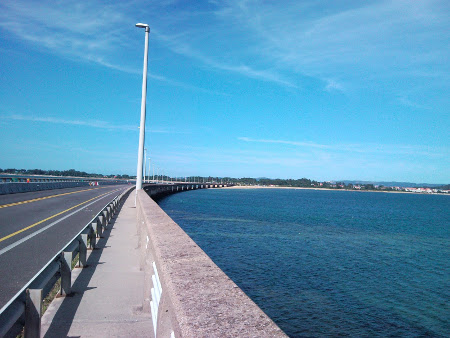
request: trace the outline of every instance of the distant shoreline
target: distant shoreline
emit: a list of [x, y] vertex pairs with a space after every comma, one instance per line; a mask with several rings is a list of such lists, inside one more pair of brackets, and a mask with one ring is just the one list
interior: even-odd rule
[[323, 190], [328, 191], [338, 191], [361, 192], [365, 192], [388, 193], [407, 194], [422, 195], [450, 195], [443, 193], [421, 193], [406, 191], [393, 191], [371, 190], [365, 190], [343, 189], [320, 188], [298, 187], [276, 186], [239, 186], [235, 185], [237, 186], [225, 187], [223, 188], [228, 189], [284, 189], [307, 190], [314, 190], [319, 191]]

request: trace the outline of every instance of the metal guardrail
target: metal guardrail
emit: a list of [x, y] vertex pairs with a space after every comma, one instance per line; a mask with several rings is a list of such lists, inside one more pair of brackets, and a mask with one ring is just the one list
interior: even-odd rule
[[132, 189], [128, 190], [117, 196], [110, 202], [58, 253], [2, 308], [0, 310], [0, 337], [16, 337], [24, 328], [24, 337], [40, 337], [40, 332], [43, 300], [50, 292], [60, 277], [61, 279], [61, 286], [58, 294], [61, 296], [66, 296], [71, 294], [71, 266], [74, 258], [79, 255], [77, 267], [81, 268], [86, 267], [87, 257], [87, 250], [96, 248], [97, 239], [102, 235], [103, 231], [111, 221], [114, 215], [121, 207], [126, 197]]

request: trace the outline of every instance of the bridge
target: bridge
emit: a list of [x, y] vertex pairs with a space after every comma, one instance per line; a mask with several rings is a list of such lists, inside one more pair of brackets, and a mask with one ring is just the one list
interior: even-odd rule
[[[0, 204], [0, 336], [14, 336], [23, 329], [26, 337], [49, 336], [118, 336], [141, 335], [153, 337], [234, 336], [284, 336], [283, 332], [238, 288], [158, 205], [154, 200], [169, 194], [201, 189], [221, 188], [227, 185], [215, 183], [144, 183], [143, 190], [136, 191], [128, 184], [69, 188], [1, 195]], [[53, 289], [57, 295], [43, 315], [42, 302]]]

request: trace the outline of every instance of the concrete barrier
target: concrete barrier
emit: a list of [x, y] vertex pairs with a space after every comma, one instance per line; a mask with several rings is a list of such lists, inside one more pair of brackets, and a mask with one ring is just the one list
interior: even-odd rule
[[[4, 183], [0, 184], [0, 195], [16, 193], [38, 191], [47, 190], [68, 188], [89, 186], [89, 182], [83, 182], [79, 181], [77, 182], [50, 182], [46, 183], [40, 182], [34, 182], [26, 183], [20, 182]], [[126, 183], [106, 183], [106, 182], [101, 185], [122, 184]]]
[[7, 194], [24, 192], [28, 192], [46, 190], [67, 188], [89, 186], [89, 182], [56, 182], [48, 183], [36, 182], [36, 183], [33, 182], [29, 183], [6, 183], [0, 184], [0, 195]]
[[230, 279], [224, 273], [198, 246], [142, 189], [137, 194], [137, 207], [141, 254], [141, 268], [145, 271], [144, 309], [151, 312], [156, 337], [271, 337], [284, 337], [282, 330]]

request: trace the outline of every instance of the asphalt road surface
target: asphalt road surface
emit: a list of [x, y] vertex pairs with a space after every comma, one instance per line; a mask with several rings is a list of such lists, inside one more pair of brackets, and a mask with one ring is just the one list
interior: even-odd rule
[[127, 189], [130, 185], [113, 185], [109, 186], [83, 187], [51, 190], [35, 192], [0, 195], [0, 309], [4, 306], [43, 266], [68, 244], [71, 239], [108, 203], [117, 195]]

